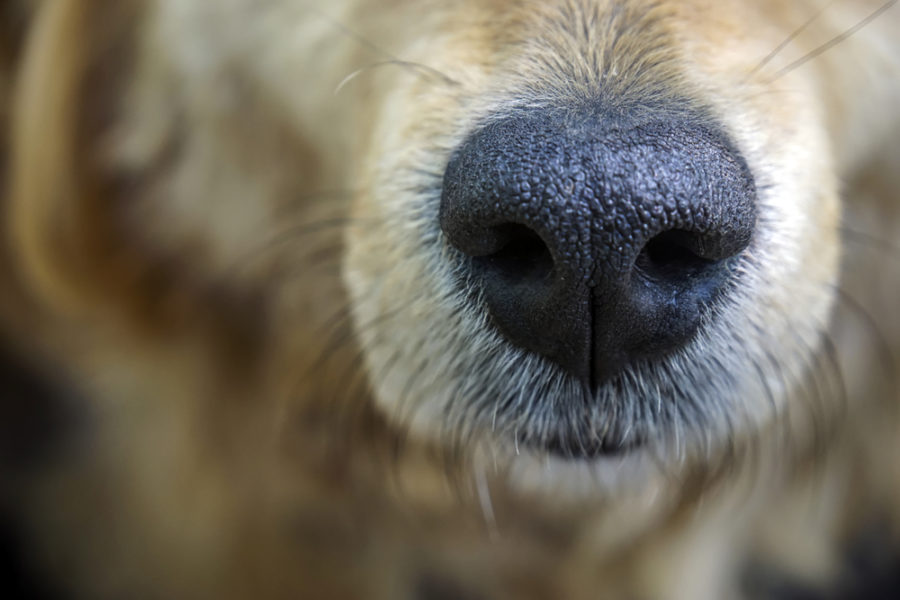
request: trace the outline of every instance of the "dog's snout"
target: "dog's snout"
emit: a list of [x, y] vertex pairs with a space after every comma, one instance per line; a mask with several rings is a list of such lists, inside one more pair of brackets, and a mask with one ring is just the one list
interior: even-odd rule
[[666, 355], [688, 343], [729, 281], [735, 258], [749, 245], [756, 222], [755, 186], [744, 160], [723, 135], [701, 118], [657, 119], [637, 124], [598, 117], [533, 110], [495, 121], [475, 131], [454, 153], [445, 173], [439, 220], [449, 243], [468, 256], [495, 326], [514, 344], [544, 356], [592, 385], [612, 377], [633, 361]]

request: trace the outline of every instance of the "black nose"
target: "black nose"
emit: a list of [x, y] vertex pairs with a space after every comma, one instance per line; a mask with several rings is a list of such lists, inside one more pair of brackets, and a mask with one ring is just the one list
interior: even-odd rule
[[542, 355], [594, 386], [634, 361], [666, 355], [688, 343], [728, 283], [736, 257], [748, 246], [756, 223], [755, 186], [745, 162], [724, 136], [701, 118], [666, 118], [635, 124], [543, 110], [533, 110], [490, 123], [472, 134], [453, 155], [445, 173], [440, 215], [441, 226], [451, 244], [471, 258], [494, 324], [512, 343]]

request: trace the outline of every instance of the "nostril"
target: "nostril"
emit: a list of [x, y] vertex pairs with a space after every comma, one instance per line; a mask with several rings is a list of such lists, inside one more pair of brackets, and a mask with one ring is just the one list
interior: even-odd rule
[[676, 230], [661, 233], [648, 241], [636, 259], [635, 268], [647, 278], [658, 281], [678, 282], [690, 279], [709, 271], [721, 262], [716, 258], [702, 255], [704, 246], [702, 238], [698, 234], [686, 231]]
[[484, 270], [503, 279], [507, 284], [514, 285], [521, 283], [535, 283], [548, 280], [552, 276], [554, 265], [552, 254], [546, 244], [534, 230], [526, 226], [518, 224], [506, 224], [493, 228], [494, 238], [501, 241], [500, 249], [491, 254], [474, 258], [475, 263]]

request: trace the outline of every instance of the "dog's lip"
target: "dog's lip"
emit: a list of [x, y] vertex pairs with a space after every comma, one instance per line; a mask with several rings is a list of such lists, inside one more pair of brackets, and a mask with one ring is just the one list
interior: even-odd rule
[[560, 433], [547, 438], [539, 440], [529, 439], [523, 440], [518, 443], [552, 457], [568, 461], [589, 461], [607, 458], [614, 458], [623, 456], [644, 446], [646, 441], [637, 435], [628, 439], [613, 441], [597, 438], [588, 440], [578, 439], [572, 434]]
[[[608, 459], [620, 459], [640, 452], [655, 444], [657, 437], [652, 430], [646, 430], [647, 423], [628, 423], [614, 419], [605, 425], [593, 424], [601, 429], [592, 430], [589, 426], [566, 428], [563, 423], [569, 421], [571, 414], [565, 415], [556, 414], [557, 425], [541, 432], [527, 427], [517, 429], [514, 438], [516, 454], [523, 450], [564, 462], [596, 462]], [[620, 386], [626, 370], [604, 385], [609, 386]], [[589, 392], [582, 388], [590, 397], [590, 401], [596, 401], [597, 390]], [[642, 364], [651, 364], [654, 360], [644, 360]], [[579, 410], [573, 406], [568, 410]]]

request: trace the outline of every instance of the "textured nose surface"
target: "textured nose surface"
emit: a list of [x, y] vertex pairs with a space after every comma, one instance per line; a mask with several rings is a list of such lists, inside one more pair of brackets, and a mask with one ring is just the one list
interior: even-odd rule
[[700, 119], [662, 119], [635, 125], [605, 123], [601, 118], [532, 110], [491, 123], [475, 132], [456, 150], [445, 172], [440, 214], [441, 226], [450, 244], [470, 256], [495, 326], [514, 344], [544, 356], [593, 386], [605, 380], [633, 361], [665, 355], [688, 343], [729, 279], [733, 259], [750, 243], [756, 220], [755, 187], [745, 162], [724, 136]]

